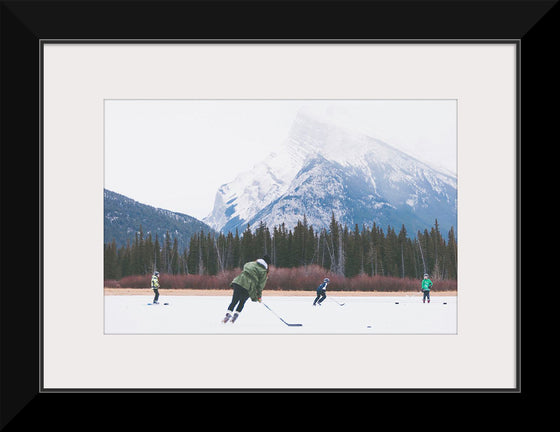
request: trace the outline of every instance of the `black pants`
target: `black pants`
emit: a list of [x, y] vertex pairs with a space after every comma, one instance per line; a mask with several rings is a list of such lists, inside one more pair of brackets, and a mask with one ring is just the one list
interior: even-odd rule
[[424, 303], [427, 298], [429, 303], [430, 299], [430, 291], [428, 290], [424, 290], [423, 293], [423, 301]]
[[326, 297], [326, 292], [322, 290], [321, 291], [317, 291], [317, 295], [313, 303], [314, 306], [318, 301], [319, 305]]
[[228, 308], [232, 313], [237, 304], [236, 312], [240, 313], [249, 297], [249, 292], [238, 284], [232, 284], [233, 290], [233, 295], [232, 300]]
[[155, 288], [154, 290], [153, 288], [154, 294], [154, 298], [153, 302], [156, 302], [157, 301], [159, 297], [159, 293], [157, 288]]

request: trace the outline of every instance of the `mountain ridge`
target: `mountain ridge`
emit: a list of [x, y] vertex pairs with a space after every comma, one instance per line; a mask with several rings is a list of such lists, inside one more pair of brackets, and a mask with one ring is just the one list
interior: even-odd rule
[[191, 236], [202, 231], [206, 233], [215, 231], [203, 222], [189, 215], [144, 204], [118, 193], [104, 189], [104, 242], [109, 243], [115, 240], [117, 247], [126, 246], [127, 241], [133, 242], [136, 234], [141, 226], [145, 239], [151, 232], [153, 242], [157, 233], [159, 244], [163, 244], [165, 234], [169, 232], [170, 237], [178, 240], [178, 247], [182, 250], [188, 246]]
[[306, 216], [309, 224], [317, 228], [327, 227], [333, 213], [339, 222], [349, 225], [390, 225], [400, 227], [403, 223], [411, 233], [432, 226], [436, 218], [442, 229], [456, 227], [457, 185], [456, 177], [435, 168], [422, 161], [370, 136], [316, 119], [306, 113], [300, 113], [296, 118], [282, 149], [269, 155], [248, 172], [241, 173], [231, 182], [221, 186], [217, 191], [213, 211], [203, 220], [218, 231], [229, 232], [262, 222], [272, 227], [283, 222], [289, 227], [294, 226]]

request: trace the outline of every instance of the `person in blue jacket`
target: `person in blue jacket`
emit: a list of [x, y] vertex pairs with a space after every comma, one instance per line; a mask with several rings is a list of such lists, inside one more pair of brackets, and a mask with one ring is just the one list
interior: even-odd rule
[[324, 301], [326, 297], [326, 290], [327, 286], [330, 281], [328, 278], [325, 278], [322, 284], [319, 285], [316, 291], [317, 295], [313, 303], [313, 306], [320, 305], [321, 305], [322, 301]]

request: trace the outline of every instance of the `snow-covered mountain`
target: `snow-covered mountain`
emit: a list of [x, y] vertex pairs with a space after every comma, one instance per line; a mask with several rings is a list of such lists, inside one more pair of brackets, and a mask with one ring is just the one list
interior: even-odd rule
[[145, 239], [151, 232], [154, 242], [157, 235], [161, 243], [166, 234], [170, 234], [172, 238], [177, 239], [179, 250], [182, 250], [188, 246], [190, 239], [193, 234], [202, 232], [207, 233], [213, 231], [210, 227], [191, 216], [184, 214], [143, 204], [123, 195], [104, 189], [104, 243], [110, 243], [115, 240], [117, 247], [126, 246], [127, 242], [133, 243], [137, 232], [142, 228]]
[[250, 171], [239, 174], [232, 182], [223, 185], [217, 190], [213, 211], [204, 221], [214, 229], [225, 232], [245, 229], [248, 223], [254, 228], [261, 220], [271, 228], [283, 223], [291, 230], [305, 214], [308, 223], [316, 228], [328, 227], [333, 212], [338, 221], [353, 228], [354, 224], [371, 226], [374, 222], [384, 228], [389, 225], [398, 230], [403, 223], [410, 234], [432, 227], [436, 218], [442, 230], [456, 225], [457, 203], [457, 177], [435, 169], [381, 141], [301, 111], [295, 120], [288, 138], [279, 152], [270, 154]]

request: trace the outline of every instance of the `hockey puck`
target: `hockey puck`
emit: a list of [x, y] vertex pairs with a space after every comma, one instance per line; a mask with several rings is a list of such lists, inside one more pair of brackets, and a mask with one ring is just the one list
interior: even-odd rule
[[444, 305], [448, 304], [446, 303], [448, 302], [443, 302]]
[[373, 326], [369, 325], [368, 324], [367, 328], [371, 328]]
[[395, 302], [395, 304], [399, 304], [399, 302]]

